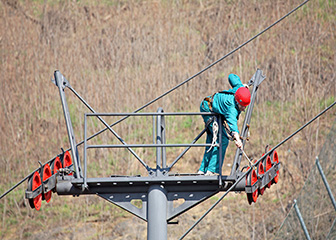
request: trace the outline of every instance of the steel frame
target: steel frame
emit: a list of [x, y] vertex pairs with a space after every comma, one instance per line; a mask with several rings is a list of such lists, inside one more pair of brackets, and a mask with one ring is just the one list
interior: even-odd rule
[[[263, 187], [275, 177], [280, 167], [280, 163], [274, 165], [262, 176], [258, 176], [259, 180], [252, 186], [246, 186], [245, 179], [236, 180], [243, 175], [240, 168], [242, 153], [237, 150], [230, 176], [222, 176], [222, 169], [223, 163], [221, 154], [219, 154], [220, 174], [213, 176], [207, 176], [196, 174], [170, 174], [171, 169], [191, 147], [203, 147], [210, 146], [210, 144], [196, 144], [199, 138], [205, 133], [207, 125], [190, 144], [166, 144], [166, 135], [165, 116], [178, 115], [213, 115], [219, 126], [219, 134], [222, 134], [223, 121], [222, 117], [213, 113], [165, 113], [161, 107], [156, 113], [96, 113], [78, 93], [74, 90], [66, 79], [59, 71], [55, 71], [53, 81], [59, 89], [73, 160], [73, 168], [74, 176], [67, 175], [67, 171], [63, 169], [43, 183], [40, 187], [32, 191], [26, 191], [26, 197], [30, 199], [35, 197], [46, 189], [53, 189], [60, 195], [69, 195], [78, 196], [84, 194], [95, 194], [146, 221], [148, 225], [147, 232], [148, 239], [167, 239], [167, 224], [172, 223], [173, 219], [221, 191], [230, 191], [251, 193], [260, 187]], [[115, 176], [99, 178], [87, 178], [87, 150], [94, 148], [127, 148], [132, 154], [147, 170], [149, 176]], [[131, 116], [153, 116], [153, 130], [155, 143], [151, 144], [127, 144], [112, 128], [117, 122], [111, 125], [107, 124], [102, 118], [104, 116], [124, 116], [124, 119]], [[84, 132], [83, 169], [80, 160], [64, 91], [66, 87], [70, 89], [92, 112], [84, 114]], [[88, 117], [97, 117], [116, 137], [122, 144], [109, 145], [105, 144], [97, 145], [89, 145], [87, 141], [93, 137], [87, 137], [87, 121]], [[241, 134], [244, 138], [243, 145], [245, 145], [250, 121], [258, 87], [265, 78], [259, 68], [249, 82], [253, 87], [250, 106], [247, 110]], [[156, 167], [151, 169], [131, 148], [156, 147]], [[166, 152], [166, 147], [185, 147], [184, 151], [169, 165], [167, 165]], [[173, 203], [179, 199], [184, 199], [183, 203], [175, 207]], [[140, 207], [133, 204], [134, 199], [142, 202]], [[221, 136], [219, 136], [219, 153], [221, 153]]]

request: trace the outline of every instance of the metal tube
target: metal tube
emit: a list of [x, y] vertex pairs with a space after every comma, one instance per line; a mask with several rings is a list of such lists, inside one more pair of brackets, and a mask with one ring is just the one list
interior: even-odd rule
[[[87, 116], [184, 116], [203, 115], [214, 115], [214, 113], [206, 112], [164, 112], [153, 112], [131, 113], [101, 113], [96, 112], [92, 113], [87, 113]], [[77, 97], [77, 94], [76, 95]]]
[[156, 144], [156, 173], [160, 167], [161, 157], [161, 152], [162, 148], [157, 145], [162, 145], [161, 127], [161, 115], [158, 115], [157, 118], [156, 135]]
[[[251, 101], [246, 111], [246, 113], [241, 132], [241, 136], [244, 138], [242, 142], [244, 147], [246, 142], [245, 138], [247, 137], [248, 131], [249, 130], [248, 126], [250, 123], [251, 118], [257, 92], [258, 87], [265, 78], [262, 74], [262, 71], [258, 68], [256, 72], [250, 81], [253, 81], [253, 87], [251, 95]], [[242, 153], [238, 148], [237, 150], [234, 158], [233, 165], [231, 171], [231, 175], [235, 175], [240, 165], [242, 157]]]
[[84, 114], [84, 155], [83, 153], [84, 157], [84, 188], [88, 187], [87, 186], [87, 116], [88, 115]]
[[336, 218], [335, 218], [332, 225], [331, 226], [331, 227], [327, 236], [326, 235], [326, 239], [333, 239], [330, 237], [334, 237], [330, 235], [335, 235], [334, 227], [336, 226]]
[[163, 185], [154, 185], [149, 188], [148, 194], [147, 217], [147, 240], [166, 240], [167, 238], [167, 193]]
[[152, 119], [153, 117], [153, 123], [152, 121], [153, 124], [152, 129], [153, 129], [152, 133], [153, 137], [153, 144], [155, 144], [155, 134], [156, 136], [155, 129], [155, 117], [153, 114]]
[[300, 223], [305, 235], [307, 240], [311, 240], [310, 236], [303, 219], [299, 209], [297, 205], [297, 201], [298, 200], [294, 199], [294, 207], [297, 215], [299, 219]]
[[328, 193], [335, 210], [336, 210], [336, 202], [334, 197], [332, 193], [329, 185], [327, 180], [325, 176], [322, 168], [319, 162], [318, 157], [316, 157], [316, 164], [321, 176]]
[[162, 144], [159, 143], [155, 144], [131, 144], [119, 145], [121, 144], [115, 145], [109, 145], [105, 144], [99, 145], [87, 145], [87, 148], [136, 148], [155, 147], [161, 147], [159, 148], [166, 147], [204, 147], [211, 146], [211, 144], [171, 144]]
[[219, 128], [218, 139], [218, 144], [219, 144], [218, 148], [219, 154], [218, 153], [219, 163], [219, 186], [222, 186], [222, 168], [224, 160], [223, 158], [224, 158], [222, 151], [223, 146], [222, 145], [222, 134], [223, 124], [222, 115], [218, 115], [218, 118], [215, 119], [218, 121]]
[[77, 151], [77, 147], [73, 130], [69, 111], [64, 92], [64, 89], [66, 81], [63, 76], [59, 71], [55, 71], [54, 75], [55, 77], [56, 85], [58, 86], [61, 100], [64, 114], [64, 116], [66, 123], [69, 141], [71, 146], [71, 149], [75, 171], [75, 176], [76, 178], [80, 178], [80, 170], [79, 165], [80, 165], [78, 156]]
[[[162, 143], [165, 144], [166, 144], [166, 133], [165, 122], [165, 118], [163, 114], [161, 122], [161, 126], [162, 134], [161, 132], [162, 139]], [[164, 168], [166, 168], [166, 147], [162, 147], [161, 158], [162, 156], [162, 163], [161, 167]]]

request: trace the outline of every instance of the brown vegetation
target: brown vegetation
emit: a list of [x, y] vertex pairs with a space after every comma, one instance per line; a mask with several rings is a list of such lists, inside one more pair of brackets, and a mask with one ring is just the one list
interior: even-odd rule
[[[97, 112], [130, 112], [175, 86], [215, 61], [257, 33], [301, 3], [297, 0], [255, 1], [102, 1], [33, 1], [1, 0], [0, 5], [0, 163], [0, 194], [38, 167], [38, 161], [45, 162], [60, 153], [61, 146], [66, 149], [69, 145], [58, 92], [50, 80], [57, 68]], [[153, 113], [160, 105], [167, 112], [183, 111], [195, 112], [204, 97], [216, 91], [228, 88], [227, 75], [232, 72], [238, 74], [245, 83], [259, 67], [268, 78], [261, 85], [251, 124], [251, 140], [246, 149], [250, 156], [256, 158], [260, 157], [266, 145], [275, 145], [335, 100], [336, 86], [335, 82], [336, 6], [333, 0], [312, 1], [279, 24], [234, 54], [144, 110]], [[189, 235], [187, 239], [269, 239], [286, 213], [287, 207], [306, 179], [314, 159], [318, 154], [330, 127], [335, 118], [334, 108], [278, 150], [282, 164], [280, 182], [264, 194], [255, 205], [249, 206], [245, 195], [232, 193]], [[31, 210], [24, 199], [25, 183], [0, 201], [1, 220], [0, 237], [6, 239], [39, 239], [44, 238], [85, 239], [144, 239], [146, 235], [146, 223], [97, 197], [82, 196], [78, 198], [53, 196], [51, 203], [43, 206], [39, 212]], [[124, 151], [91, 152], [92, 175], [101, 177], [113, 174], [144, 174], [140, 164]], [[173, 118], [168, 121], [168, 142], [190, 142], [203, 126], [202, 119], [198, 118]], [[116, 127], [116, 131], [130, 143], [142, 143], [150, 141], [151, 119], [141, 120], [130, 119]], [[215, 197], [181, 216], [179, 225], [169, 226], [169, 239], [178, 239], [218, 197]], [[83, 136], [83, 113], [88, 112], [71, 93], [67, 92], [68, 102], [78, 142]], [[196, 149], [178, 163], [174, 171], [181, 172], [196, 172], [204, 149]], [[226, 155], [225, 163], [230, 165], [235, 149], [231, 144]], [[140, 152], [150, 163], [154, 163], [154, 152], [146, 151]], [[90, 127], [93, 132], [103, 127], [92, 120]], [[101, 136], [101, 141], [112, 141], [111, 133]], [[177, 155], [178, 150], [169, 150], [168, 161]], [[272, 216], [273, 226], [265, 216]], [[276, 210], [276, 215], [269, 214]]]

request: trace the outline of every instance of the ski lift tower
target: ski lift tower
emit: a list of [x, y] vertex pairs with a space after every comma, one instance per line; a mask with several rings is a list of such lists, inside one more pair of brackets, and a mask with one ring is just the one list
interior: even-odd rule
[[[59, 71], [55, 71], [53, 81], [59, 90], [71, 148], [63, 152], [45, 164], [29, 178], [26, 196], [32, 208], [40, 209], [42, 200], [50, 201], [52, 191], [60, 195], [69, 195], [78, 196], [86, 194], [97, 195], [131, 213], [147, 222], [147, 240], [167, 239], [167, 224], [175, 223], [173, 219], [221, 191], [246, 192], [250, 204], [256, 201], [259, 193], [271, 184], [276, 183], [279, 175], [280, 162], [275, 151], [268, 154], [256, 169], [252, 169], [244, 178], [239, 178], [244, 174], [241, 165], [242, 151], [238, 149], [234, 159], [231, 174], [227, 176], [222, 174], [221, 137], [223, 125], [222, 116], [211, 113], [165, 113], [161, 107], [155, 113], [96, 113], [80, 95], [74, 90], [66, 79]], [[219, 175], [207, 176], [196, 174], [172, 174], [170, 171], [173, 167], [191, 147], [204, 147], [212, 145], [195, 143], [206, 131], [207, 125], [190, 144], [166, 144], [166, 134], [165, 117], [170, 115], [213, 115], [213, 121], [217, 121], [219, 128], [218, 132], [220, 169]], [[148, 176], [113, 176], [98, 178], [91, 178], [87, 177], [88, 166], [87, 151], [93, 148], [127, 148], [148, 172]], [[154, 116], [156, 120], [153, 126], [156, 142], [152, 144], [128, 144], [111, 128], [124, 119], [133, 116]], [[78, 144], [75, 139], [64, 89], [69, 88], [91, 112], [84, 115], [84, 140]], [[245, 145], [258, 87], [265, 78], [262, 74], [262, 71], [258, 69], [247, 85], [252, 86], [251, 101], [246, 113], [241, 133]], [[117, 145], [90, 145], [88, 140], [108, 129], [122, 143]], [[156, 166], [152, 168], [135, 153], [134, 148], [148, 148], [156, 148]], [[87, 120], [91, 117], [96, 117], [107, 127], [93, 136], [87, 137]], [[166, 157], [166, 147], [182, 147], [186, 149], [168, 165]], [[120, 116], [124, 118], [110, 126], [103, 120], [103, 116]], [[83, 162], [81, 163], [77, 147], [80, 144], [84, 144]], [[179, 199], [184, 199], [183, 203], [178, 206], [174, 206], [173, 202]], [[141, 208], [133, 204], [134, 200], [141, 201]]]

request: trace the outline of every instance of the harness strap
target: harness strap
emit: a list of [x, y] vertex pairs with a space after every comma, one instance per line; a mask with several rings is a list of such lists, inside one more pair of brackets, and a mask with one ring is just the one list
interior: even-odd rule
[[219, 92], [217, 92], [212, 95], [205, 98], [204, 99], [207, 103], [208, 101], [208, 105], [211, 112], [213, 111], [212, 108], [213, 99], [215, 94]]
[[[213, 123], [214, 120], [213, 128], [213, 129], [214, 139], [215, 137], [216, 134], [216, 140], [217, 140], [218, 128], [219, 130], [218, 125], [218, 124], [214, 119], [214, 117], [210, 117], [205, 124], [205, 126], [207, 129], [207, 131], [210, 131], [208, 127], [211, 123], [212, 121]], [[224, 118], [223, 121], [223, 125], [226, 132], [229, 140], [231, 141], [235, 140], [233, 138], [233, 134], [228, 125], [226, 120]], [[217, 129], [216, 133], [215, 135], [215, 131], [214, 126], [215, 128], [214, 124], [216, 123], [217, 127], [216, 125]], [[211, 143], [214, 144], [214, 141]], [[209, 132], [208, 133], [209, 135]]]
[[235, 93], [232, 92], [227, 90], [223, 90], [223, 91], [216, 92], [210, 96], [204, 98], [205, 101], [208, 102], [208, 105], [211, 112], [213, 111], [212, 109], [212, 105], [214, 97], [217, 93], [221, 93], [234, 95]]
[[226, 132], [229, 140], [232, 141], [234, 140], [232, 131], [230, 129], [226, 120], [224, 118], [223, 123], [223, 125]]

